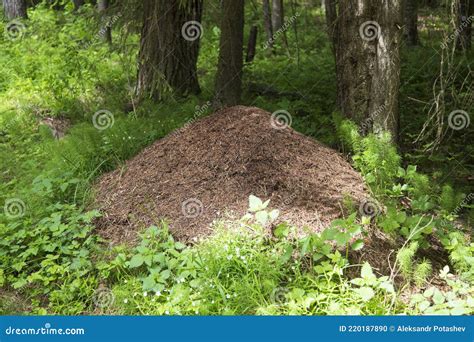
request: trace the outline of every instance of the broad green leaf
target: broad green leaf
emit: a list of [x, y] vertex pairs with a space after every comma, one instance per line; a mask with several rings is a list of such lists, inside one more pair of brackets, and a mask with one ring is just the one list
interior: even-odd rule
[[356, 251], [362, 249], [364, 245], [364, 241], [361, 239], [356, 240], [354, 243], [353, 242], [351, 246], [352, 250]]
[[131, 268], [135, 268], [140, 266], [144, 263], [144, 259], [142, 255], [138, 254], [133, 256], [129, 263], [129, 267]]
[[[284, 223], [280, 223], [282, 224], [277, 225], [274, 231], [274, 233], [275, 237], [279, 238], [283, 238], [288, 236], [290, 230], [288, 224]], [[303, 254], [305, 254], [304, 252]]]
[[259, 211], [255, 214], [255, 218], [257, 222], [263, 226], [265, 226], [267, 224], [268, 220], [268, 213], [265, 211]]
[[372, 268], [368, 262], [365, 262], [362, 267], [361, 270], [361, 277], [366, 280], [375, 280], [376, 278], [376, 277], [373, 272]]
[[369, 287], [361, 287], [353, 290], [361, 297], [364, 302], [366, 302], [373, 298], [375, 295], [375, 293], [373, 289]]
[[262, 200], [257, 197], [253, 195], [250, 195], [249, 198], [249, 211], [254, 212], [256, 212], [260, 210], [263, 205]]
[[269, 217], [270, 221], [274, 221], [278, 218], [279, 214], [279, 210], [275, 209], [269, 212]]

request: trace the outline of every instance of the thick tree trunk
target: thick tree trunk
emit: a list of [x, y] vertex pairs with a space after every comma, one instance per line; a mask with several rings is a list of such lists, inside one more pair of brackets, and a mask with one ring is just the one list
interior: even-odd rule
[[382, 131], [390, 131], [393, 139], [397, 140], [399, 123], [398, 108], [398, 102], [400, 63], [399, 51], [400, 47], [402, 20], [402, 0], [339, 0], [338, 16], [331, 24], [334, 28], [333, 40], [335, 43], [336, 69], [338, 89], [338, 103], [343, 115], [357, 122], [364, 131], [378, 133]]
[[24, 0], [3, 0], [3, 5], [5, 18], [8, 20], [12, 20], [18, 18], [22, 18], [26, 19], [27, 17], [27, 8], [26, 1]]
[[141, 35], [139, 58], [139, 67], [137, 87], [139, 98], [145, 96], [160, 100], [170, 89], [175, 95], [184, 96], [191, 94], [196, 94], [200, 92], [196, 67], [199, 50], [199, 41], [202, 31], [200, 24], [202, 12], [202, 0], [175, 0], [145, 0], [144, 5], [144, 17]]
[[230, 1], [222, 1], [222, 5], [221, 31], [219, 57], [215, 88], [216, 96], [216, 103], [218, 106], [227, 105], [235, 105], [240, 102], [242, 87], [243, 47], [244, 11], [244, 0], [234, 0]]
[[459, 1], [458, 7], [457, 20], [456, 20], [459, 33], [457, 37], [457, 41], [456, 46], [458, 50], [470, 50], [472, 43], [472, 24], [474, 12], [474, 0], [456, 0]]
[[281, 29], [284, 23], [284, 13], [283, 0], [273, 0], [272, 3], [272, 13], [271, 17], [272, 23], [272, 28], [274, 33]]
[[251, 63], [254, 59], [256, 52], [256, 47], [258, 31], [258, 27], [254, 25], [251, 28], [249, 35], [247, 47], [246, 61], [247, 63]]
[[101, 20], [103, 24], [100, 30], [101, 38], [102, 36], [103, 40], [109, 44], [112, 44], [111, 26], [110, 23], [108, 23], [105, 15], [107, 10], [109, 6], [109, 0], [98, 0], [98, 11], [101, 16]]
[[269, 0], [263, 0], [263, 11], [264, 27], [266, 35], [267, 41], [266, 45], [270, 48], [272, 49], [273, 47], [273, 35], [272, 20], [270, 4]]
[[418, 27], [418, 5], [419, 0], [404, 0], [404, 10], [405, 32], [405, 38], [408, 45], [414, 46], [419, 44]]

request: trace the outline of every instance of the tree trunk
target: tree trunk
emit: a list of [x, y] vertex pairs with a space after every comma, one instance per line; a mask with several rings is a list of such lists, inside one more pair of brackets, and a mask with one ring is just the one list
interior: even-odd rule
[[271, 49], [273, 49], [273, 37], [272, 18], [271, 13], [270, 4], [269, 0], [263, 0], [263, 9], [264, 27], [266, 35], [267, 40], [266, 45], [267, 46]]
[[408, 45], [414, 46], [419, 44], [418, 27], [418, 5], [419, 0], [404, 0], [405, 3], [404, 6], [405, 34], [405, 38]]
[[247, 63], [251, 63], [254, 59], [256, 52], [256, 47], [258, 31], [258, 27], [254, 25], [251, 28], [248, 41], [247, 48], [246, 61]]
[[218, 106], [227, 105], [235, 105], [240, 102], [242, 87], [243, 47], [244, 11], [244, 0], [233, 0], [231, 1], [222, 1], [221, 5], [222, 7], [221, 30], [219, 56], [215, 90], [216, 92], [216, 103]]
[[[402, 0], [339, 0], [338, 16], [331, 24], [334, 28], [332, 37], [335, 44], [336, 67], [338, 94], [338, 103], [343, 115], [355, 121], [366, 132], [373, 132], [377, 134], [383, 131], [389, 131], [392, 135], [393, 141], [397, 140], [399, 123], [398, 102], [400, 63], [399, 51], [400, 47], [402, 20]], [[334, 0], [329, 1], [334, 4]], [[331, 9], [331, 5], [326, 8]]]
[[329, 37], [333, 44], [333, 51], [337, 43], [335, 35], [336, 31], [337, 15], [337, 0], [325, 0], [324, 2], [326, 18], [327, 28], [328, 33]]
[[271, 16], [273, 33], [277, 32], [278, 30], [282, 28], [284, 21], [284, 13], [283, 0], [273, 0], [272, 3], [272, 14]]
[[137, 93], [140, 98], [144, 96], [159, 100], [163, 98], [167, 92], [171, 91], [178, 96], [185, 96], [189, 94], [196, 94], [200, 92], [196, 68], [199, 50], [199, 41], [202, 31], [200, 24], [202, 12], [202, 0], [174, 0], [145, 0], [144, 5], [144, 17], [141, 35], [139, 58], [139, 67], [137, 87]]
[[100, 34], [103, 40], [109, 44], [112, 44], [111, 25], [107, 20], [106, 15], [105, 15], [109, 6], [109, 0], [99, 0], [97, 5], [98, 7], [98, 11], [101, 16], [101, 20], [103, 24], [103, 25], [100, 30]]
[[18, 18], [28, 19], [27, 18], [27, 8], [26, 1], [24, 0], [3, 0], [3, 5], [5, 18], [8, 20], [12, 20]]
[[472, 43], [472, 25], [474, 10], [474, 0], [458, 0], [458, 11], [456, 20], [457, 26], [458, 31], [459, 29], [459, 34], [457, 37], [456, 49], [460, 50], [470, 50]]

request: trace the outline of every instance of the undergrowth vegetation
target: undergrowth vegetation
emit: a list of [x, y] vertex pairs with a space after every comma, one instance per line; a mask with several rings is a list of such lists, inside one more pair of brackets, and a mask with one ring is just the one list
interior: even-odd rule
[[[191, 246], [175, 241], [168, 231], [167, 222], [158, 222], [144, 231], [138, 246], [110, 246], [94, 233], [94, 221], [101, 213], [91, 209], [92, 185], [100, 174], [121, 167], [125, 161], [159, 138], [211, 111], [208, 104], [217, 57], [218, 32], [216, 27], [206, 27], [199, 66], [202, 75], [203, 94], [183, 100], [174, 99], [158, 104], [143, 102], [138, 109], [125, 109], [133, 91], [130, 86], [136, 74], [135, 63], [138, 32], [121, 32], [126, 26], [113, 32], [125, 40], [109, 48], [95, 37], [93, 10], [86, 5], [81, 16], [53, 10], [44, 5], [39, 5], [29, 12], [28, 28], [22, 39], [12, 41], [1, 35], [0, 72], [0, 202], [5, 208], [0, 214], [0, 313], [72, 314], [91, 313], [99, 314], [218, 315], [244, 314], [279, 315], [374, 314], [474, 314], [474, 244], [472, 240], [472, 192], [462, 180], [465, 175], [464, 166], [452, 173], [460, 147], [465, 143], [466, 136], [452, 136], [447, 146], [437, 153], [426, 157], [419, 146], [399, 151], [392, 145], [390, 135], [361, 135], [355, 124], [332, 113], [335, 105], [334, 61], [319, 13], [300, 14], [307, 20], [320, 19], [321, 30], [307, 35], [299, 33], [299, 40], [289, 31], [290, 46], [291, 56], [263, 54], [245, 69], [245, 102], [271, 111], [284, 108], [294, 114], [294, 128], [344, 151], [370, 187], [372, 197], [359, 208], [348, 203], [349, 214], [321, 233], [299, 237], [290, 225], [278, 221], [278, 211], [271, 209], [272, 203], [250, 196], [249, 213], [238, 222], [216, 222], [215, 234]], [[355, 262], [353, 255], [365, 248], [364, 241], [375, 231], [384, 234], [393, 242], [394, 256], [387, 274], [366, 262]], [[431, 75], [404, 70], [402, 93], [429, 98]], [[47, 118], [57, 118], [71, 124], [64, 138], [56, 140], [43, 120]], [[258, 79], [266, 80], [282, 93], [276, 98], [262, 96], [251, 90]], [[112, 112], [113, 124], [106, 130], [97, 129], [91, 122], [98, 109]], [[419, 56], [423, 51], [404, 51], [407, 65], [422, 68]], [[423, 124], [422, 120], [410, 122], [404, 135], [406, 145]], [[425, 110], [414, 105], [410, 110], [402, 106], [402, 119], [411, 121], [411, 110]], [[441, 161], [447, 166], [433, 170], [433, 163]], [[282, 72], [274, 79], [275, 64]], [[302, 92], [308, 84], [315, 84], [312, 89]]]

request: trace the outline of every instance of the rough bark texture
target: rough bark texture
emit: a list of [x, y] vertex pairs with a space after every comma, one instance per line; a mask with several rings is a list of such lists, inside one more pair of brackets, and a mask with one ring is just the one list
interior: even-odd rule
[[379, 133], [383, 130], [391, 132], [393, 139], [397, 140], [399, 123], [398, 114], [398, 102], [400, 63], [399, 51], [402, 34], [402, 0], [339, 0], [338, 8], [334, 8], [335, 2], [331, 0], [326, 8], [328, 12], [337, 9], [337, 18], [331, 13], [326, 14], [333, 19], [330, 23], [336, 59], [336, 68], [338, 91], [338, 103], [343, 115], [357, 122], [363, 131]]
[[284, 21], [284, 13], [283, 0], [273, 0], [272, 3], [272, 17], [271, 15], [272, 23], [272, 28], [274, 33], [280, 29], [283, 25]]
[[457, 37], [457, 50], [469, 50], [472, 45], [472, 24], [474, 12], [474, 0], [458, 0], [459, 2], [458, 6], [457, 23], [457, 27], [459, 31], [459, 35]]
[[105, 15], [107, 10], [109, 6], [109, 0], [98, 0], [98, 11], [101, 16], [101, 20], [103, 24], [103, 25], [100, 31], [101, 32], [101, 36], [103, 40], [110, 44], [112, 43], [111, 27], [109, 23], [107, 23], [107, 20]]
[[266, 35], [268, 47], [273, 49], [273, 34], [272, 21], [270, 4], [269, 0], [263, 0], [263, 11], [264, 27]]
[[325, 0], [324, 4], [325, 8], [326, 19], [328, 35], [333, 43], [333, 49], [336, 45], [336, 39], [335, 35], [336, 31], [337, 13], [337, 0]]
[[5, 18], [8, 20], [12, 20], [18, 18], [22, 18], [26, 19], [27, 17], [27, 8], [26, 1], [24, 0], [3, 0], [3, 5]]
[[419, 0], [404, 0], [404, 9], [405, 31], [405, 38], [408, 45], [414, 46], [419, 44], [418, 25], [418, 9], [419, 3], [418, 5]]
[[253, 61], [256, 53], [256, 47], [258, 31], [258, 27], [254, 25], [251, 28], [249, 35], [247, 47], [246, 62], [250, 63], [251, 62]]
[[190, 21], [200, 22], [202, 13], [202, 0], [145, 0], [144, 5], [144, 17], [141, 35], [139, 58], [139, 67], [137, 87], [137, 94], [141, 97], [145, 96], [158, 100], [162, 98], [166, 92], [170, 91], [179, 96], [185, 96], [189, 94], [196, 94], [200, 92], [196, 67], [199, 50], [199, 40], [202, 32], [199, 25]]
[[222, 6], [221, 31], [219, 57], [215, 88], [216, 94], [216, 106], [223, 106], [239, 104], [242, 90], [243, 43], [244, 13], [244, 0], [233, 0], [231, 1], [223, 1]]

